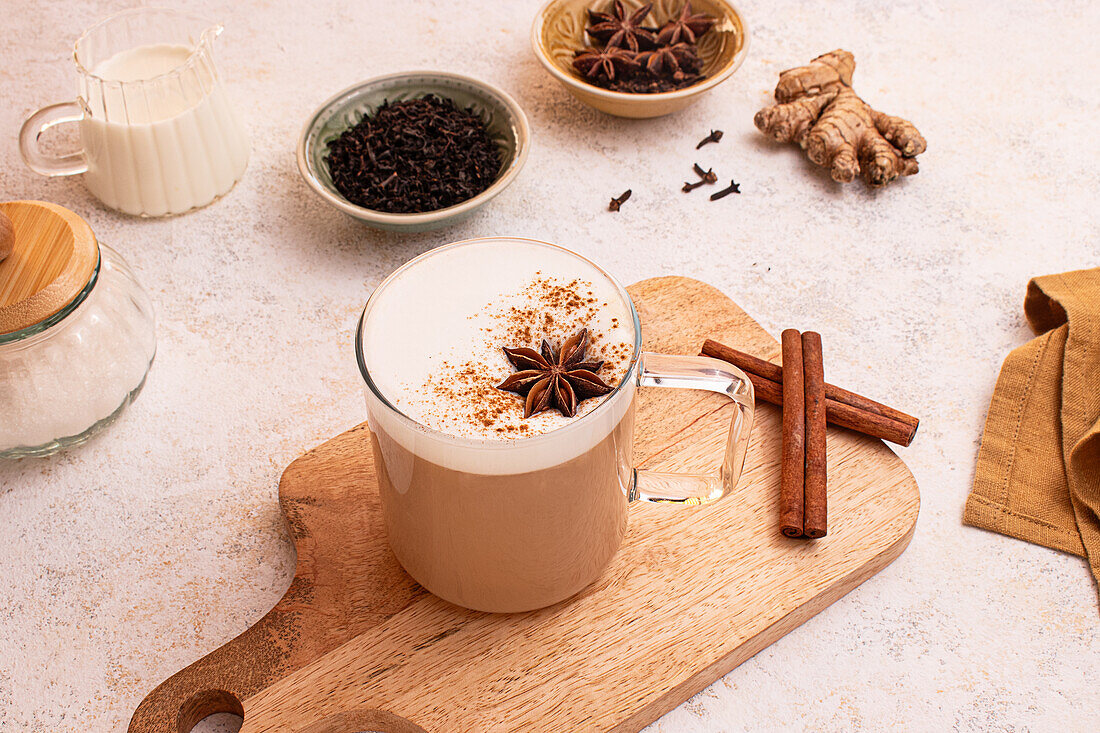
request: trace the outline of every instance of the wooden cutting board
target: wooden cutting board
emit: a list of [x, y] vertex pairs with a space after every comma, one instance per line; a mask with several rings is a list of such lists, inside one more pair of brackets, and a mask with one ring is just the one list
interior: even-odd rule
[[[778, 529], [780, 410], [760, 403], [742, 480], [731, 496], [711, 506], [694, 508], [643, 504], [632, 505], [627, 539], [603, 577], [577, 597], [543, 610], [515, 615], [484, 614], [455, 607], [428, 594], [405, 574], [388, 548], [382, 522], [367, 429], [363, 424], [304, 454], [287, 468], [280, 483], [280, 503], [298, 552], [297, 572], [284, 598], [250, 630], [161, 683], [139, 706], [130, 723], [131, 733], [188, 732], [198, 720], [220, 711], [244, 715], [243, 732], [353, 733], [360, 731], [638, 731], [844, 595], [897, 557], [911, 539], [919, 508], [919, 490], [905, 464], [879, 441], [829, 428], [829, 535], [815, 542], [783, 538]], [[778, 343], [729, 299], [708, 285], [682, 277], [645, 280], [629, 288], [640, 314], [646, 350], [694, 355], [708, 336], [768, 359], [778, 359]], [[700, 392], [642, 389], [637, 419], [636, 466], [682, 470], [714, 468], [720, 460], [733, 407], [724, 397]]]

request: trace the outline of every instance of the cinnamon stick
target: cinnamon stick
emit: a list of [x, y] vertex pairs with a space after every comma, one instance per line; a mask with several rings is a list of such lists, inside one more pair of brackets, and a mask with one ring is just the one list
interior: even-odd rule
[[827, 532], [827, 503], [826, 490], [827, 476], [826, 453], [826, 403], [821, 334], [814, 332], [804, 332], [801, 337], [805, 403], [805, 437], [806, 449], [804, 473], [804, 516], [803, 529], [806, 537], [812, 539], [824, 537]]
[[794, 329], [786, 329], [781, 334], [783, 367], [782, 459], [781, 463], [780, 524], [782, 534], [787, 537], [795, 538], [803, 536], [804, 515], [804, 492], [805, 426], [802, 343], [800, 333]]
[[[825, 383], [826, 422], [904, 446], [909, 446], [919, 425], [919, 419], [845, 389]], [[729, 362], [743, 370], [753, 383], [756, 397], [773, 404], [783, 405], [783, 367], [708, 339], [704, 343], [701, 354]]]

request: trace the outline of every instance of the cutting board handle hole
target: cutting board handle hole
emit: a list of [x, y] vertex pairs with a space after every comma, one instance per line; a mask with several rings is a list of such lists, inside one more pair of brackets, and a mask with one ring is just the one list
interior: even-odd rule
[[214, 689], [202, 691], [193, 695], [188, 701], [181, 706], [178, 718], [178, 733], [237, 733], [243, 724], [243, 707], [237, 696], [227, 691]]
[[243, 725], [243, 717], [230, 713], [217, 713], [201, 720], [191, 729], [191, 733], [238, 733]]

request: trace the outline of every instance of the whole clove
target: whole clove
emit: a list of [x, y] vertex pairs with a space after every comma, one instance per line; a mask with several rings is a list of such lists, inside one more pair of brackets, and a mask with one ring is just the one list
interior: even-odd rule
[[620, 209], [622, 204], [628, 200], [632, 194], [632, 190], [628, 189], [618, 197], [611, 199], [607, 209], [612, 212], [618, 212]]
[[715, 193], [710, 196], [710, 201], [715, 201], [734, 193], [741, 194], [739, 184], [731, 180], [730, 186]]
[[696, 149], [699, 149], [709, 143], [718, 143], [721, 139], [724, 133], [722, 130], [714, 130], [712, 129], [708, 135], [697, 144]]
[[717, 182], [717, 176], [712, 169], [705, 171], [696, 162], [692, 168], [701, 179], [693, 183], [685, 182], [682, 191], [687, 193], [705, 184], [712, 184]]

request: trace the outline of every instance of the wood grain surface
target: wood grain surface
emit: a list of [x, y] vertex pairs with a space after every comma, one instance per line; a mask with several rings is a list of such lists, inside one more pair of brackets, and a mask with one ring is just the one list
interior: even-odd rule
[[73, 211], [49, 202], [37, 201], [0, 202], [0, 211], [10, 219], [14, 236], [12, 253], [0, 261], [0, 334], [12, 333], [38, 323], [61, 310], [85, 288], [100, 258], [97, 239], [88, 224]]
[[[918, 487], [903, 462], [879, 441], [831, 427], [828, 434], [829, 536], [813, 542], [783, 538], [779, 533], [779, 409], [760, 403], [743, 477], [731, 496], [713, 505], [694, 508], [633, 504], [626, 542], [601, 579], [573, 599], [539, 611], [510, 615], [482, 614], [453, 606], [423, 591], [401, 570], [385, 541], [366, 426], [358, 426], [303, 455], [287, 468], [280, 485], [280, 502], [299, 554], [295, 576], [285, 597], [252, 629], [163, 682], [140, 704], [131, 721], [130, 732], [189, 731], [198, 720], [217, 711], [244, 714], [242, 733], [267, 731], [321, 733], [440, 731], [635, 731], [667, 712], [861, 583], [899, 555], [911, 539], [919, 507]], [[629, 288], [641, 317], [646, 350], [694, 355], [708, 336], [769, 360], [778, 357], [778, 344], [728, 298], [703, 283], [675, 276], [644, 281]], [[705, 471], [720, 462], [734, 405], [716, 394], [665, 390], [641, 390], [634, 461], [643, 468]]]

